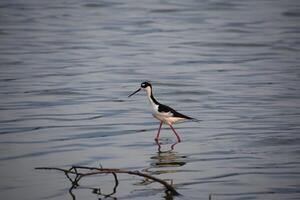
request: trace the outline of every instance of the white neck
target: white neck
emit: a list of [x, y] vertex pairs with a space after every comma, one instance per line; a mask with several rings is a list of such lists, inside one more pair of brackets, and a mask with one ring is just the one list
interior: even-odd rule
[[148, 88], [145, 88], [147, 95], [147, 97], [149, 101], [150, 102], [153, 109], [157, 112], [158, 110], [158, 105], [154, 103], [153, 99], [151, 97], [151, 93], [153, 96], [152, 92], [152, 88], [150, 87], [146, 87]]
[[148, 88], [145, 88], [147, 95], [148, 98], [151, 102], [152, 100], [151, 99], [151, 95], [152, 91], [151, 87], [146, 87]]

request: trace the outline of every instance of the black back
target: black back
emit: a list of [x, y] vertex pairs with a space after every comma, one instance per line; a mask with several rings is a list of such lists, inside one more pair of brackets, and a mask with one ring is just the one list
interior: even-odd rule
[[176, 111], [170, 107], [162, 104], [159, 104], [158, 111], [161, 112], [171, 112], [173, 115], [173, 117], [178, 117], [188, 119], [194, 119], [190, 117], [180, 113]]

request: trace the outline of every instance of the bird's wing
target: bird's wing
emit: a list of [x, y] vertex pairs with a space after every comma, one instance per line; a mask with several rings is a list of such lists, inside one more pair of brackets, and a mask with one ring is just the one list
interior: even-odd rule
[[158, 107], [158, 110], [159, 114], [167, 117], [173, 117], [173, 113], [170, 107], [160, 104]]
[[162, 104], [160, 104], [158, 108], [158, 111], [162, 114], [172, 117], [177, 117], [187, 119], [194, 119], [192, 118], [187, 116], [180, 113], [176, 111], [170, 107]]

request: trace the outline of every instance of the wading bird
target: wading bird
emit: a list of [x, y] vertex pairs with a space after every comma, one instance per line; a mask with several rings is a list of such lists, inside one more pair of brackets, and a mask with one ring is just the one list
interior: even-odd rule
[[153, 93], [152, 85], [148, 82], [143, 82], [138, 90], [137, 90], [128, 96], [129, 97], [130, 97], [142, 90], [145, 90], [147, 94], [148, 100], [149, 100], [154, 111], [153, 116], [160, 121], [160, 123], [157, 134], [155, 138], [156, 142], [157, 141], [159, 140], [160, 132], [162, 125], [162, 123], [167, 124], [168, 124], [176, 136], [179, 143], [181, 140], [178, 134], [175, 130], [172, 125], [173, 124], [180, 121], [187, 120], [195, 120], [195, 119], [180, 113], [168, 106], [164, 105], [160, 103], [154, 98]]

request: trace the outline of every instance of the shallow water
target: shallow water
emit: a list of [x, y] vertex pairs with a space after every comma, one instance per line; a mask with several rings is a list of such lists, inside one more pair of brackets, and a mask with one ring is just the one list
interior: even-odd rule
[[[68, 191], [70, 184], [62, 173], [50, 171], [36, 171], [35, 167], [48, 166], [68, 168], [73, 165], [98, 166], [139, 170], [170, 181], [182, 195], [173, 199], [209, 199], [244, 199], [300, 199], [300, 193], [300, 78], [299, 58], [300, 42], [300, 3], [296, 0], [282, 1], [278, 0], [248, 1], [226, 0], [180, 1], [84, 1], [80, 0], [50, 1], [16, 1], [1, 0], [0, 5], [0, 147], [0, 199], [72, 199]], [[154, 84], [154, 94], [159, 101], [173, 107], [183, 113], [199, 119], [201, 123], [189, 122], [174, 125], [184, 141], [172, 147], [176, 139], [167, 125], [162, 127], [161, 149], [153, 142], [159, 124], [150, 114], [151, 109], [144, 94], [140, 93], [128, 99], [128, 95], [139, 87], [140, 81], [149, 80]], [[136, 177], [121, 175], [119, 179], [120, 183], [114, 196], [119, 199], [168, 199], [160, 185]], [[112, 176], [84, 179], [79, 188], [73, 191], [77, 199], [91, 199], [104, 198], [93, 193], [93, 188], [100, 188], [105, 193], [110, 193], [114, 184]]]

